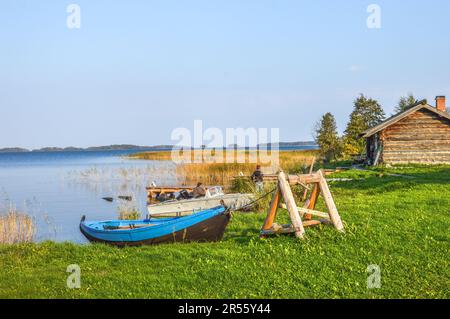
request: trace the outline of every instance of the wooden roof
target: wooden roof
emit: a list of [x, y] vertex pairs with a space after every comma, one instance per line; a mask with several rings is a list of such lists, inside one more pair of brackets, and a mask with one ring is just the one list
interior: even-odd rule
[[377, 125], [361, 133], [360, 136], [366, 138], [371, 136], [406, 117], [411, 114], [421, 109], [425, 109], [434, 113], [450, 121], [450, 114], [438, 110], [434, 107], [430, 105], [423, 102], [419, 102], [419, 103], [411, 107], [406, 110], [395, 115], [391, 117]]

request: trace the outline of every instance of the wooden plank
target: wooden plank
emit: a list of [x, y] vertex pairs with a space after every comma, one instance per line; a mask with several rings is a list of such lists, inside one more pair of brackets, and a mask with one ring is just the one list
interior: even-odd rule
[[[404, 144], [419, 143], [423, 143], [427, 141], [434, 141], [431, 143], [445, 143], [450, 137], [450, 131], [447, 133], [438, 133], [434, 132], [432, 133], [428, 133], [423, 131], [419, 133], [412, 133], [407, 135], [393, 134], [386, 135], [385, 141], [392, 142], [392, 144]], [[407, 130], [409, 129], [404, 129]]]
[[391, 146], [384, 151], [387, 153], [394, 153], [398, 152], [403, 153], [413, 153], [415, 152], [421, 154], [424, 152], [430, 153], [431, 154], [435, 153], [450, 154], [450, 145], [446, 146], [431, 145], [427, 146], [420, 147], [410, 145], [412, 146], [406, 147], [408, 146], [394, 147]]
[[434, 161], [448, 161], [450, 160], [450, 156], [440, 156], [428, 154], [422, 154], [425, 156], [421, 156], [417, 155], [418, 156], [410, 155], [402, 155], [398, 154], [396, 155], [386, 155], [384, 159], [403, 160], [416, 160], [433, 162]]
[[263, 236], [276, 235], [283, 234], [287, 234], [294, 233], [295, 231], [294, 227], [283, 227], [281, 228], [275, 229], [261, 230], [260, 235]]
[[390, 151], [383, 154], [386, 156], [394, 156], [399, 157], [397, 156], [406, 157], [420, 157], [427, 158], [431, 156], [435, 157], [450, 157], [450, 152], [444, 151], [438, 152], [440, 151], [430, 151], [424, 150], [420, 152], [418, 151], [396, 151], [398, 152]]
[[425, 156], [431, 154], [446, 156], [450, 155], [450, 151], [444, 150], [439, 150], [415, 149], [398, 149], [396, 150], [389, 150], [384, 152], [384, 154], [391, 154], [396, 155], [394, 154], [406, 155], [410, 154], [411, 155], [421, 155]]
[[[418, 148], [427, 147], [431, 149], [435, 149], [444, 148], [448, 149], [450, 145], [449, 141], [445, 140], [440, 140], [434, 139], [436, 140], [421, 140], [407, 141], [401, 140], [403, 141], [397, 141], [387, 140], [385, 141], [387, 148], [395, 148], [393, 149], [402, 148]], [[449, 138], [450, 140], [450, 135]]]
[[304, 221], [303, 223], [303, 227], [309, 227], [313, 226], [320, 225], [322, 222], [318, 220], [310, 220], [308, 221]]
[[428, 154], [423, 154], [424, 156], [404, 155], [399, 154], [395, 155], [385, 155], [384, 160], [397, 160], [410, 161], [414, 160], [431, 162], [438, 161], [446, 161], [450, 160], [450, 156], [442, 156], [430, 155], [426, 156]]
[[[274, 225], [276, 226], [270, 229], [261, 230], [260, 235], [263, 236], [275, 235], [288, 234], [295, 233], [295, 229], [296, 228], [291, 225], [285, 225], [279, 226], [281, 225]], [[316, 226], [322, 224], [322, 222], [318, 220], [312, 220], [310, 221], [305, 221], [302, 223], [303, 227], [309, 227]]]
[[323, 173], [319, 170], [318, 174], [322, 177], [319, 183], [322, 196], [324, 200], [327, 207], [328, 211], [331, 221], [335, 227], [338, 231], [344, 231], [344, 227], [343, 225], [337, 209], [325, 178], [322, 174]]
[[[315, 183], [309, 199], [305, 203], [304, 208], [312, 210], [315, 208], [320, 191], [319, 184], [317, 183]], [[304, 219], [309, 220], [313, 219], [312, 218], [312, 215], [308, 213], [304, 215]]]
[[308, 174], [290, 175], [288, 176], [288, 180], [290, 185], [303, 184], [310, 184], [319, 182], [320, 178], [320, 176], [316, 173], [312, 174]]
[[[318, 173], [311, 173], [313, 174], [309, 174], [289, 175], [288, 174], [287, 179], [290, 185], [294, 185], [301, 184], [306, 185], [319, 182], [320, 178], [317, 174]], [[264, 182], [276, 182], [278, 179], [278, 175], [274, 174], [264, 174], [263, 178]], [[340, 169], [334, 170], [325, 170], [324, 174], [327, 175], [331, 174], [335, 172], [343, 170], [344, 168]], [[243, 178], [241, 177], [235, 177], [238, 178]]]
[[313, 188], [312, 192], [311, 192], [309, 204], [307, 207], [309, 209], [314, 210], [317, 202], [318, 197], [320, 193], [320, 190], [319, 183], [316, 183]]
[[[305, 184], [309, 184], [315, 182], [319, 180], [319, 177], [315, 174], [300, 174], [298, 175], [291, 175], [287, 176], [285, 175], [290, 184], [293, 185], [300, 183]], [[265, 174], [263, 177], [264, 181], [277, 181], [278, 179], [278, 175], [272, 174]]]
[[440, 159], [405, 159], [398, 158], [394, 159], [388, 159], [384, 160], [385, 163], [396, 164], [450, 164], [450, 159], [446, 160]]
[[[450, 137], [450, 127], [448, 131], [442, 132], [431, 131], [426, 131], [422, 129], [418, 132], [409, 132], [406, 135], [405, 132], [390, 132], [385, 136], [385, 140], [394, 141], [404, 141], [427, 140], [446, 140], [449, 135]], [[405, 129], [408, 130], [408, 128]]]
[[392, 164], [450, 164], [450, 160], [436, 160], [432, 161], [420, 160], [387, 160], [384, 162]]
[[[440, 139], [429, 139], [431, 138], [421, 140], [417, 139], [411, 140], [391, 140], [389, 139], [385, 140], [386, 145], [389, 146], [421, 146], [429, 146], [433, 145], [444, 146], [449, 146], [450, 144], [450, 139], [448, 139], [446, 137], [440, 136]], [[449, 133], [449, 138], [450, 138], [450, 134]]]
[[281, 193], [286, 204], [288, 212], [289, 212], [290, 218], [295, 229], [295, 236], [302, 239], [304, 238], [304, 229], [300, 215], [291, 189], [287, 181], [286, 176], [284, 172], [280, 172], [278, 178], [278, 183]]
[[320, 218], [330, 219], [330, 217], [328, 213], [321, 212], [316, 210], [313, 210], [305, 208], [298, 208], [300, 213], [309, 214], [313, 216], [322, 217]]
[[383, 153], [387, 154], [391, 153], [394, 154], [398, 153], [399, 154], [418, 154], [418, 155], [426, 153], [429, 154], [437, 154], [448, 155], [450, 154], [450, 150], [440, 149], [422, 149], [418, 148], [416, 149], [401, 149], [403, 148], [393, 149], [391, 148], [387, 150]]
[[278, 186], [277, 189], [275, 193], [273, 194], [272, 198], [266, 218], [262, 228], [263, 230], [267, 230], [271, 228], [273, 225], [277, 212], [277, 210], [279, 206], [281, 196], [280, 191]]
[[410, 148], [404, 147], [392, 147], [392, 146], [387, 149], [385, 149], [384, 153], [416, 153], [421, 154], [425, 151], [428, 153], [435, 153], [450, 154], [450, 150], [448, 150], [448, 147], [441, 147], [443, 148], [435, 147], [428, 147], [428, 150], [424, 147], [420, 148], [421, 147], [408, 147]]
[[421, 149], [414, 150], [401, 149], [397, 150], [393, 150], [385, 151], [384, 154], [387, 155], [391, 154], [394, 155], [419, 155], [426, 156], [431, 154], [441, 156], [448, 156], [450, 155], [450, 151], [442, 150], [428, 150], [424, 149], [420, 150]]
[[435, 136], [436, 137], [447, 138], [450, 133], [450, 128], [446, 129], [440, 129], [436, 127], [430, 128], [420, 127], [416, 128], [407, 127], [393, 131], [387, 131], [385, 135], [386, 139], [395, 138], [404, 138], [406, 141], [409, 137], [413, 137], [415, 139], [421, 138], [423, 139]]
[[[315, 210], [308, 209], [303, 207], [298, 207], [298, 210], [301, 216], [302, 217], [303, 217], [307, 214], [309, 214], [313, 216], [322, 217], [320, 218], [330, 219], [329, 214]], [[284, 204], [281, 204], [281, 207], [285, 209], [288, 207]]]

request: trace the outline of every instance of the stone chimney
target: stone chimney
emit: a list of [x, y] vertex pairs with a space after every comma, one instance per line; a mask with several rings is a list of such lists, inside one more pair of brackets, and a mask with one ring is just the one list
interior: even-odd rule
[[444, 112], [446, 112], [446, 97], [444, 96], [437, 96], [436, 99], [436, 106], [437, 110]]

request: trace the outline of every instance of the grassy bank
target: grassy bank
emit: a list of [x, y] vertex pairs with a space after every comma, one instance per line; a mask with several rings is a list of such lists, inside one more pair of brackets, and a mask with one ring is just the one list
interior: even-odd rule
[[[450, 298], [449, 248], [450, 210], [450, 166], [439, 166], [434, 168], [420, 167], [381, 169], [366, 171], [349, 170], [332, 176], [353, 178], [353, 181], [332, 182], [330, 186], [346, 228], [346, 234], [340, 234], [328, 226], [307, 229], [307, 240], [302, 242], [288, 236], [262, 240], [258, 238], [258, 233], [264, 219], [264, 215], [236, 213], [222, 242], [205, 244], [184, 244], [119, 249], [102, 245], [84, 245], [47, 243], [0, 246], [0, 298], [77, 298], [81, 297], [92, 298], [217, 298], [329, 298]], [[81, 268], [81, 288], [73, 290], [66, 287], [66, 266], [77, 263]], [[381, 289], [367, 289], [367, 267], [372, 264], [380, 265], [381, 273]]]
[[[258, 151], [246, 151], [242, 150], [221, 152], [217, 154], [213, 151], [207, 150], [204, 152], [200, 150], [188, 151], [187, 152], [190, 163], [184, 163], [177, 166], [177, 174], [185, 184], [191, 184], [201, 180], [204, 184], [213, 185], [217, 184], [229, 186], [233, 178], [241, 173], [247, 176], [251, 175], [255, 168], [256, 162], [260, 164], [269, 171], [276, 171], [280, 167], [287, 172], [296, 173], [301, 172], [310, 166], [313, 157], [318, 157], [318, 151], [312, 150], [281, 151], [265, 154], [259, 154]], [[173, 157], [171, 151], [150, 151], [130, 155], [131, 159], [168, 161], [172, 161]], [[280, 164], [272, 167], [265, 156], [271, 159], [277, 158]], [[215, 156], [217, 162], [214, 163], [209, 156]], [[183, 150], [180, 156], [184, 156]]]

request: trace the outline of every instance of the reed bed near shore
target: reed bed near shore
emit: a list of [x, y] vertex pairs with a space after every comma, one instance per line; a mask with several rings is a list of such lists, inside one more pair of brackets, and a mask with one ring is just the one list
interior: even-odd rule
[[210, 159], [214, 158], [216, 162], [239, 163], [243, 162], [245, 163], [254, 162], [255, 157], [262, 160], [266, 157], [273, 158], [277, 156], [281, 161], [291, 161], [306, 158], [310, 158], [319, 154], [317, 150], [280, 150], [271, 152], [270, 150], [266, 151], [250, 150], [226, 150], [224, 151], [212, 149], [206, 149], [204, 150], [188, 150], [166, 151], [154, 151], [142, 152], [129, 155], [128, 158], [141, 160], [172, 161], [176, 158], [183, 159], [187, 162], [210, 162]]
[[[228, 150], [217, 154], [214, 150], [188, 150], [186, 151], [180, 151], [176, 156], [185, 158], [185, 161], [176, 166], [176, 172], [183, 184], [192, 184], [200, 181], [206, 184], [212, 185], [217, 184], [229, 186], [236, 176], [250, 176], [255, 169], [256, 164], [260, 164], [265, 173], [274, 173], [280, 169], [290, 173], [294, 173], [305, 172], [311, 164], [313, 158], [319, 156], [316, 150], [277, 151], [260, 154], [257, 150]], [[131, 155], [130, 158], [144, 160], [173, 161], [174, 157], [171, 151], [150, 151]]]
[[137, 206], [130, 206], [124, 205], [118, 207], [118, 219], [121, 220], [136, 220], [141, 219], [142, 215], [140, 211], [135, 207]]
[[12, 207], [10, 207], [5, 214], [0, 215], [0, 244], [8, 244], [23, 243], [32, 242], [35, 236], [36, 230], [33, 218], [32, 218], [26, 214], [18, 212]]
[[136, 194], [132, 194], [131, 197], [132, 198], [130, 201], [121, 199], [118, 200], [117, 212], [119, 221], [120, 220], [136, 220], [140, 219], [144, 216], [143, 215], [139, 208], [139, 203], [137, 202], [137, 198]]
[[70, 171], [64, 176], [71, 188], [78, 189], [85, 189], [91, 192], [104, 196], [130, 195], [131, 193], [138, 194], [145, 192], [145, 187], [149, 185], [154, 181], [159, 185], [170, 184], [177, 184], [181, 182], [176, 173], [176, 165], [169, 161], [155, 165], [151, 164], [144, 166], [139, 166], [133, 167], [133, 165], [116, 168], [98, 166]]

